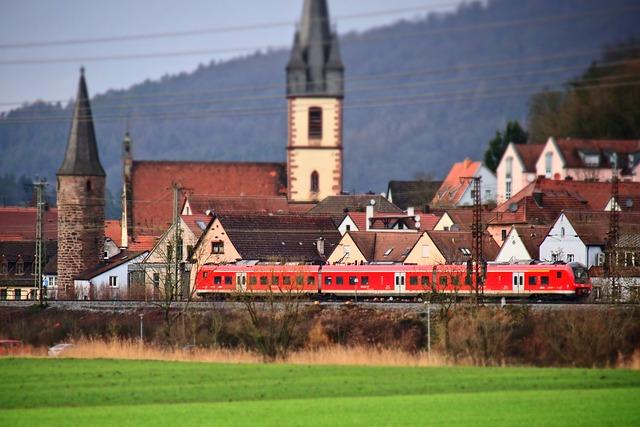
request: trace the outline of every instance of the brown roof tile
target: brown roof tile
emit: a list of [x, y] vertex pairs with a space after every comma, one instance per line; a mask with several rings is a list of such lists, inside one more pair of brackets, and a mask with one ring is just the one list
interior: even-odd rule
[[190, 194], [186, 199], [194, 214], [205, 214], [206, 212], [217, 213], [285, 213], [289, 212], [289, 206], [287, 198], [283, 196], [253, 196], [249, 197], [245, 196], [221, 196], [215, 197]]
[[[35, 241], [37, 208], [31, 207], [0, 207], [0, 241]], [[43, 232], [45, 239], [53, 240], [57, 240], [57, 208], [49, 208], [44, 213], [44, 217]]]
[[573, 168], [578, 168], [589, 167], [584, 164], [580, 152], [599, 154], [600, 168], [611, 168], [608, 153], [616, 153], [623, 156], [618, 157], [618, 166], [622, 169], [623, 175], [630, 173], [634, 165], [630, 164], [628, 157], [623, 154], [633, 154], [640, 153], [640, 140], [596, 140], [574, 139], [558, 139], [556, 142], [568, 167]]
[[419, 180], [415, 181], [389, 181], [388, 190], [391, 194], [393, 203], [402, 209], [406, 209], [410, 207], [420, 208], [430, 204], [433, 198], [442, 184], [442, 181], [434, 181]]
[[346, 211], [353, 212], [365, 212], [366, 208], [370, 203], [371, 199], [375, 201], [374, 208], [374, 212], [394, 213], [401, 213], [402, 209], [390, 202], [384, 197], [380, 195], [374, 195], [365, 194], [363, 195], [347, 195], [331, 196], [327, 197], [310, 210], [309, 213], [316, 214], [328, 214], [342, 216]]
[[[471, 258], [465, 252], [471, 253], [473, 245], [472, 233], [468, 232], [442, 231], [428, 231], [427, 233], [443, 256], [445, 257], [446, 263], [460, 263], [465, 262]], [[499, 247], [493, 238], [488, 234], [483, 237], [483, 255], [485, 260], [494, 260], [499, 252]]]
[[522, 161], [526, 172], [531, 173], [536, 173], [536, 164], [544, 148], [545, 144], [513, 144], [516, 152]]
[[404, 261], [421, 236], [419, 233], [372, 232], [361, 232], [348, 232], [356, 245], [368, 262], [387, 262], [400, 263]]
[[443, 206], [454, 206], [458, 203], [470, 184], [470, 181], [461, 181], [461, 178], [474, 176], [478, 171], [482, 164], [478, 161], [472, 161], [466, 158], [464, 161], [455, 163], [435, 195], [432, 201], [433, 204]]
[[179, 183], [187, 191], [203, 196], [217, 197], [222, 196], [278, 196], [284, 193], [286, 186], [286, 166], [281, 163], [233, 163], [199, 162], [147, 161], [134, 161], [132, 169], [132, 196], [133, 200], [132, 215], [134, 236], [160, 236], [171, 223], [172, 207], [172, 183]]

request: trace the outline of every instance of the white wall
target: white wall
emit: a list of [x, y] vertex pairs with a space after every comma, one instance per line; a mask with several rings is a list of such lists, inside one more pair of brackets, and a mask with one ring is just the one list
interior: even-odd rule
[[[344, 236], [345, 233], [349, 231], [360, 231], [355, 223], [350, 216], [345, 216], [345, 217], [341, 223], [338, 228], [339, 233]], [[351, 230], [347, 230], [347, 225], [349, 225]]]
[[[483, 165], [481, 165], [478, 171], [473, 175], [476, 177], [480, 176], [482, 179], [481, 183], [482, 201], [484, 203], [496, 200], [497, 183], [496, 176], [487, 168]], [[468, 206], [473, 205], [473, 199], [471, 196], [471, 192], [473, 188], [473, 184], [471, 182], [463, 194], [458, 203], [457, 206]]]
[[580, 238], [564, 214], [562, 213], [540, 246], [540, 259], [544, 261], [553, 261], [553, 253], [559, 254], [558, 261], [562, 261], [569, 262], [568, 255], [573, 253], [574, 257], [573, 261], [582, 263], [589, 266], [587, 256], [587, 248]]
[[[123, 299], [128, 297], [128, 265], [141, 262], [147, 254], [146, 252], [134, 258], [94, 277], [88, 281], [86, 280], [78, 280], [74, 281], [80, 299], [88, 299], [90, 292], [90, 286], [95, 287], [96, 294], [99, 297], [107, 293], [113, 298]], [[116, 276], [117, 287], [111, 287], [109, 281], [110, 276]]]
[[502, 246], [495, 261], [500, 262], [511, 262], [521, 260], [527, 260], [532, 259], [531, 253], [529, 254], [516, 229], [513, 227], [511, 231], [502, 245]]

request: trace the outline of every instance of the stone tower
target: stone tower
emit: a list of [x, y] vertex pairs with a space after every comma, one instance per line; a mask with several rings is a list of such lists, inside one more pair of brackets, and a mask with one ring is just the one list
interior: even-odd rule
[[74, 292], [73, 281], [77, 274], [96, 265], [102, 256], [104, 237], [105, 199], [105, 181], [106, 175], [99, 159], [89, 97], [82, 68], [64, 161], [57, 173], [58, 235], [58, 287], [66, 291], [68, 297], [72, 297]]
[[288, 184], [288, 199], [294, 202], [309, 202], [318, 201], [330, 195], [338, 195], [342, 192], [343, 166], [342, 141], [342, 118], [344, 87], [344, 67], [342, 63], [337, 33], [331, 30], [327, 0], [305, 0], [302, 19], [295, 35], [290, 60], [287, 66], [288, 130], [288, 151], [287, 162]]

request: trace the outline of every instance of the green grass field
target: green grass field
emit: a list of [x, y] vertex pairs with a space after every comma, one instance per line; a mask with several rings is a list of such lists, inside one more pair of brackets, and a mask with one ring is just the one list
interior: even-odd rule
[[97, 360], [0, 359], [0, 426], [69, 425], [152, 425], [265, 425], [272, 426], [295, 425], [331, 426], [352, 425], [530, 426], [535, 425], [563, 426], [580, 425], [640, 426], [640, 372], [616, 370], [500, 368], [417, 368], [267, 365], [228, 365], [201, 363]]

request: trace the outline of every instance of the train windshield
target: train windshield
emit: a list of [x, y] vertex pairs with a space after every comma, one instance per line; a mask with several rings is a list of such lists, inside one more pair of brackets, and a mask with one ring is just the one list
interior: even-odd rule
[[585, 266], [579, 263], [571, 263], [569, 264], [573, 271], [575, 283], [580, 284], [588, 284], [589, 280], [587, 269]]

